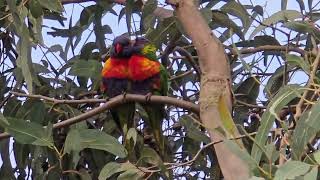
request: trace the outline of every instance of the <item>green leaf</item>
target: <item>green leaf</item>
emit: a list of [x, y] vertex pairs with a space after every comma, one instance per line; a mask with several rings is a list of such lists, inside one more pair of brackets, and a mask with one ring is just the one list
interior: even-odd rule
[[103, 25], [101, 30], [103, 34], [112, 34], [113, 32], [110, 26], [108, 25]]
[[306, 174], [305, 173], [304, 179], [307, 180], [317, 180], [318, 178], [317, 179], [318, 175], [318, 167], [313, 167], [311, 171]]
[[212, 20], [214, 24], [217, 24], [227, 28], [232, 29], [233, 32], [237, 34], [240, 38], [244, 39], [244, 37], [240, 27], [229, 18], [228, 15], [221, 11], [213, 10], [212, 13]]
[[68, 134], [66, 140], [65, 147], [64, 152], [69, 154], [72, 150], [73, 151], [77, 152], [83, 149], [88, 148], [103, 150], [120, 157], [121, 158], [127, 157], [127, 153], [125, 149], [118, 141], [118, 140], [111, 136], [105, 133], [98, 130], [90, 129], [72, 129]]
[[121, 164], [115, 162], [111, 162], [107, 164], [102, 168], [102, 170], [100, 172], [98, 179], [101, 180], [105, 180], [107, 179], [116, 173], [118, 173], [123, 171], [125, 170], [121, 169]]
[[257, 5], [253, 8], [253, 12], [254, 11], [260, 15], [261, 16], [263, 16], [263, 10], [262, 6], [258, 5]]
[[142, 17], [143, 19], [149, 16], [150, 14], [152, 17], [152, 14], [157, 7], [157, 3], [158, 4], [156, 0], [149, 0], [144, 4], [142, 12]]
[[[18, 42], [18, 44], [17, 51], [19, 55], [17, 59], [17, 65], [20, 69], [21, 68], [23, 76], [27, 84], [27, 87], [30, 94], [34, 93], [33, 92], [33, 83], [35, 80], [34, 72], [33, 70], [31, 56], [31, 46], [29, 42], [28, 37], [21, 37]], [[28, 35], [28, 33], [24, 35], [24, 36]]]
[[264, 25], [259, 25], [252, 33], [249, 38], [250, 39], [251, 39], [257, 34], [262, 31], [266, 28], [268, 28], [265, 25], [270, 26], [272, 24], [278, 23], [278, 22], [282, 21], [286, 21], [291, 20], [291, 21], [298, 18], [302, 17], [302, 15], [299, 11], [293, 10], [285, 10], [278, 12], [274, 14], [273, 15], [266, 19], [262, 22]]
[[79, 170], [81, 180], [92, 180], [91, 176], [88, 171], [87, 171], [83, 168]]
[[310, 33], [314, 31], [315, 29], [314, 25], [312, 23], [305, 21], [292, 21], [290, 22], [286, 22], [283, 26], [291, 30], [301, 33]]
[[134, 165], [129, 162], [123, 163], [121, 164], [113, 162], [110, 162], [104, 166], [99, 175], [99, 180], [105, 180], [117, 173], [125, 171], [124, 173], [120, 174], [120, 176], [116, 179], [121, 180], [129, 180], [127, 179], [140, 180], [143, 176], [145, 174]]
[[136, 144], [137, 140], [137, 136], [138, 136], [137, 132], [135, 128], [130, 128], [127, 133], [126, 138], [126, 139], [130, 140], [131, 138], [134, 142], [134, 146]]
[[291, 179], [295, 179], [295, 178], [306, 174], [306, 173], [310, 171], [311, 166], [308, 164], [298, 161], [289, 161], [283, 165], [279, 167], [275, 174], [274, 180], [280, 180]]
[[102, 67], [101, 63], [95, 60], [87, 60], [89, 61], [82, 60], [78, 60], [72, 65], [69, 74], [72, 75], [77, 76], [90, 78], [94, 78], [96, 79], [100, 77], [100, 73], [102, 69]]
[[[263, 91], [268, 98], [270, 98], [274, 96], [279, 90], [283, 85], [283, 78], [284, 74], [285, 66], [280, 66], [280, 67], [276, 69], [276, 70], [273, 74], [269, 79], [266, 85], [264, 90]], [[290, 68], [287, 68], [287, 73], [289, 69]]]
[[245, 29], [249, 27], [251, 22], [249, 16], [248, 12], [246, 10], [242, 4], [238, 3], [235, 1], [229, 1], [228, 3], [223, 6], [222, 6], [221, 10], [224, 12], [228, 13], [239, 18], [240, 18], [241, 21], [244, 28]]
[[[256, 104], [256, 101], [259, 94], [260, 85], [259, 82], [259, 77], [249, 77], [244, 81], [239, 83], [234, 91], [234, 92], [236, 95], [236, 100], [251, 104]], [[243, 106], [239, 105], [241, 106], [235, 106], [234, 112], [236, 115], [235, 117], [234, 115], [234, 119], [236, 123], [237, 124], [243, 124], [243, 123], [248, 117], [249, 107]]]
[[319, 150], [317, 151], [313, 153], [312, 154], [313, 161], [314, 159], [319, 165], [320, 163], [320, 151]]
[[300, 159], [302, 155], [303, 155], [305, 151], [305, 147], [311, 138], [313, 138], [320, 130], [320, 125], [319, 121], [320, 115], [320, 102], [318, 102], [314, 105], [313, 105], [311, 109], [302, 114], [302, 115], [297, 123], [295, 130], [293, 134], [292, 141], [293, 158], [296, 159]]
[[60, 0], [38, 0], [40, 5], [43, 7], [55, 12], [59, 13], [62, 12], [63, 8], [61, 3]]
[[1, 127], [5, 127], [9, 125], [9, 123], [2, 113], [0, 113], [0, 125]]
[[9, 123], [10, 124], [5, 127], [5, 131], [11, 134], [19, 143], [24, 144], [31, 144], [35, 145], [52, 147], [54, 146], [53, 141], [51, 134], [50, 130], [51, 131], [50, 127], [45, 128], [41, 125], [37, 123], [32, 122], [20, 119], [12, 118], [7, 118]]
[[41, 73], [48, 74], [52, 72], [44, 66], [40, 64], [36, 63], [33, 63], [32, 65], [34, 70], [36, 74], [39, 74]]
[[293, 66], [297, 66], [302, 69], [307, 73], [309, 74], [311, 69], [310, 64], [309, 65], [308, 61], [304, 60], [302, 57], [290, 54], [287, 54], [287, 55], [286, 59], [289, 64]]
[[277, 114], [280, 110], [292, 100], [297, 97], [298, 97], [303, 93], [304, 89], [304, 88], [297, 85], [289, 85], [282, 88], [281, 88], [279, 92], [276, 95], [270, 102], [267, 109], [264, 113], [261, 118], [261, 124], [257, 132], [257, 134], [255, 138], [255, 142], [252, 149], [251, 153], [252, 157], [257, 161], [255, 162], [260, 162], [261, 157], [262, 153], [259, 147], [263, 147], [268, 137], [268, 135], [269, 131], [273, 124], [275, 119], [278, 115]]
[[35, 101], [37, 102], [32, 102], [31, 107], [30, 106], [28, 110], [29, 112], [27, 118], [28, 119], [30, 119], [30, 121], [35, 122], [40, 124], [44, 124], [43, 123], [45, 119], [45, 116], [47, 112], [45, 106], [45, 104], [41, 101]]
[[80, 15], [80, 25], [83, 26], [89, 25], [89, 21], [91, 23], [93, 17], [96, 9], [96, 5], [90, 5], [92, 6], [85, 7], [82, 11]]
[[32, 1], [28, 1], [29, 7], [30, 10], [33, 17], [36, 18], [41, 17], [43, 14], [43, 9], [40, 5], [39, 0], [30, 0]]
[[93, 53], [93, 50], [98, 49], [96, 42], [90, 42], [84, 45], [83, 46], [81, 50], [80, 60], [81, 59], [82, 59], [86, 60], [90, 58]]
[[139, 161], [143, 161], [143, 162], [158, 166], [164, 165], [163, 164], [163, 163], [157, 152], [153, 149], [148, 147], [144, 147], [141, 153], [141, 157], [140, 157]]
[[30, 145], [22, 144], [19, 143], [15, 141], [13, 144], [14, 157], [17, 164], [17, 168], [25, 169], [28, 163], [29, 157], [28, 159], [31, 149]]
[[259, 81], [259, 77], [250, 77], [245, 80], [246, 81], [241, 82], [241, 84], [236, 88], [234, 92], [238, 95], [241, 100], [245, 100], [245, 102], [251, 103], [255, 103], [257, 98], [259, 94], [259, 90], [260, 86]]
[[182, 115], [179, 120], [179, 123], [186, 128], [187, 136], [196, 141], [200, 142], [209, 143], [210, 141], [209, 137], [203, 132], [199, 130], [199, 124], [195, 123], [193, 119], [188, 115]]
[[32, 25], [31, 27], [32, 31], [30, 31], [30, 36], [31, 36], [34, 43], [37, 44], [41, 44], [43, 45], [42, 27], [43, 23], [43, 19], [42, 17], [34, 18], [33, 16], [29, 16], [29, 23], [33, 24]]
[[143, 180], [144, 175], [144, 171], [143, 173], [140, 169], [136, 168], [132, 169], [134, 168], [130, 169], [119, 175], [120, 176], [116, 179], [119, 180]]

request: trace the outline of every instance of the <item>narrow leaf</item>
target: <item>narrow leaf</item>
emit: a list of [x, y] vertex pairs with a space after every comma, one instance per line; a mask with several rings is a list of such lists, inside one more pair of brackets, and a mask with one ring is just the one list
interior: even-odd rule
[[292, 146], [293, 154], [293, 158], [298, 160], [302, 156], [305, 151], [305, 147], [311, 138], [313, 138], [320, 130], [320, 125], [319, 121], [320, 117], [320, 102], [318, 102], [310, 109], [311, 110], [306, 112], [302, 115], [297, 123], [296, 128], [293, 134], [292, 141], [293, 139]]
[[[90, 129], [80, 129], [78, 130], [74, 129], [69, 132], [67, 137], [66, 142], [70, 142], [65, 144], [65, 153], [69, 153], [72, 151], [79, 151], [85, 148], [89, 148], [103, 150], [111, 153], [122, 158], [126, 157], [127, 153], [125, 149], [118, 141], [118, 140], [111, 136], [105, 133], [98, 130]], [[77, 140], [76, 145], [73, 144], [73, 140]]]
[[35, 145], [53, 147], [53, 139], [51, 135], [52, 134], [47, 132], [52, 130], [49, 128], [45, 128], [41, 125], [37, 123], [32, 122], [21, 119], [9, 118], [7, 118], [9, 123], [10, 124], [5, 127], [5, 131], [11, 134], [19, 143], [24, 144], [31, 144]]
[[304, 175], [310, 170], [311, 166], [308, 164], [298, 161], [288, 161], [288, 162], [281, 166], [279, 168], [276, 172], [275, 175], [274, 180], [280, 180], [291, 179], [295, 179], [296, 177]]
[[283, 87], [271, 101], [267, 109], [264, 113], [261, 118], [261, 124], [259, 127], [257, 134], [255, 138], [255, 143], [253, 146], [251, 153], [252, 157], [258, 162], [260, 162], [260, 160], [262, 153], [260, 149], [259, 150], [259, 146], [264, 147], [261, 145], [264, 145], [268, 137], [268, 135], [269, 131], [273, 124], [278, 112], [293, 99], [300, 96], [304, 90], [304, 88], [297, 85], [290, 85]]
[[272, 24], [278, 23], [278, 22], [282, 21], [293, 20], [302, 17], [302, 15], [299, 11], [293, 10], [285, 10], [278, 12], [274, 14], [265, 20], [263, 22], [264, 25], [263, 25], [259, 25], [252, 33], [249, 38], [250, 39], [251, 39], [257, 34], [266, 28], [268, 28], [265, 25], [269, 26]]

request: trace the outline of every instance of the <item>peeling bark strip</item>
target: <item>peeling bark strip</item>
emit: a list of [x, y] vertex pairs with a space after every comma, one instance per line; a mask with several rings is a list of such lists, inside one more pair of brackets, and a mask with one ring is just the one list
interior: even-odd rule
[[[224, 140], [227, 138], [214, 131], [210, 131], [210, 129], [214, 129], [218, 127], [222, 127], [222, 120], [218, 108], [218, 102], [220, 97], [226, 100], [226, 104], [231, 105], [232, 99], [229, 82], [230, 76], [229, 64], [228, 63], [225, 55], [223, 46], [214, 35], [203, 18], [198, 9], [195, 5], [193, 0], [167, 0], [168, 4], [173, 4], [176, 9], [176, 13], [178, 18], [181, 22], [186, 32], [191, 38], [193, 43], [197, 50], [202, 75], [201, 76], [200, 107], [200, 117], [204, 125], [208, 128], [211, 140], [213, 142], [220, 140]], [[221, 170], [225, 179], [228, 180], [236, 180], [249, 179], [249, 171], [245, 162], [231, 152], [224, 143], [214, 145], [215, 150]]]

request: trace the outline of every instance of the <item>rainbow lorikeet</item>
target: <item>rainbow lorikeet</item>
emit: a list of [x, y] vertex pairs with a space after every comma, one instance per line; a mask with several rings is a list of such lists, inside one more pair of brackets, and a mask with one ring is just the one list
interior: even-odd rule
[[[112, 45], [110, 49], [110, 58], [106, 60], [103, 68], [101, 73], [102, 77], [102, 89], [110, 99], [111, 98], [129, 91], [130, 84], [130, 80], [128, 78], [128, 63], [132, 53], [132, 49], [130, 37], [125, 34], [115, 38]], [[119, 129], [125, 134], [128, 129], [134, 126], [134, 122], [133, 121], [135, 109], [134, 103], [126, 103], [128, 104], [121, 105], [117, 107], [112, 109], [111, 112], [112, 116], [116, 123]]]
[[[132, 81], [131, 88], [131, 92], [138, 94], [146, 95], [147, 99], [149, 99], [151, 95], [159, 95], [166, 96], [168, 89], [168, 72], [161, 63], [157, 61], [156, 52], [156, 48], [148, 39], [141, 37], [137, 37], [134, 44], [132, 48], [133, 53], [129, 61], [129, 77]], [[163, 155], [164, 153], [164, 140], [162, 132], [162, 124], [163, 120], [166, 116], [164, 105], [155, 104], [149, 105], [144, 104], [143, 107], [148, 115], [149, 119], [148, 124], [152, 130], [154, 136], [156, 141], [159, 145], [160, 154]]]

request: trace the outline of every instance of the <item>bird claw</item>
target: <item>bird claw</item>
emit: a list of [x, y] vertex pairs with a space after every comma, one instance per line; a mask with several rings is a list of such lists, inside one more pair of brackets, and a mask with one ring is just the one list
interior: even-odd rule
[[126, 99], [127, 92], [125, 91], [124, 90], [122, 94], [123, 96], [123, 101], [127, 100]]
[[151, 101], [151, 96], [154, 95], [150, 92], [145, 95], [145, 99], [147, 103]]

